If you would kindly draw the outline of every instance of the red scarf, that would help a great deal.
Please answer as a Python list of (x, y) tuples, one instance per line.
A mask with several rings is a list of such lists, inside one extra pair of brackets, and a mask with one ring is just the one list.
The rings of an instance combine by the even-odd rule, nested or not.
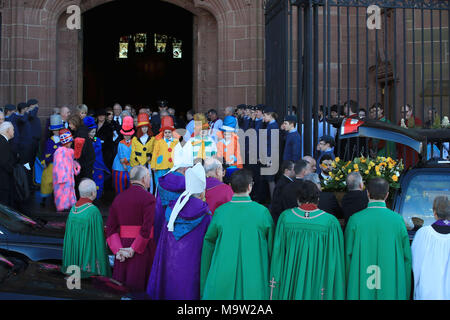
[(303, 204), (299, 207), (301, 210), (308, 211), (313, 211), (318, 209), (317, 205), (315, 204), (305, 203), (307, 204)]

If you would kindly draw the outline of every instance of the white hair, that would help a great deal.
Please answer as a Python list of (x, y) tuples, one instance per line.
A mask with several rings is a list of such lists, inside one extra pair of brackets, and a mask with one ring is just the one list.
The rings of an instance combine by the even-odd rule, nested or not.
[(309, 173), (311, 174), (307, 174), (304, 178), (304, 180), (307, 180), (320, 185), (320, 179), (317, 173)]
[(349, 191), (360, 190), (360, 186), (363, 182), (363, 180), (361, 174), (358, 172), (352, 172), (347, 176), (346, 181), (347, 187)]
[(94, 181), (90, 179), (83, 179), (78, 187), (81, 199), (82, 198), (88, 198), (95, 194), (97, 190), (97, 187)]
[(141, 165), (140, 165), (132, 168), (130, 172), (130, 181), (142, 181), (143, 178), (149, 173), (148, 169)]
[(131, 113), (127, 111), (122, 111), (120, 115), (120, 116), (122, 119), (126, 117), (127, 116), (131, 116)]
[(205, 173), (208, 174), (209, 172), (213, 172), (215, 171), (222, 166), (222, 164), (218, 159), (210, 157), (209, 157), (205, 159), (204, 165)]
[(11, 122), (7, 121), (3, 122), (0, 126), (0, 134), (6, 134), (7, 131), (11, 128), (13, 128), (13, 126)]

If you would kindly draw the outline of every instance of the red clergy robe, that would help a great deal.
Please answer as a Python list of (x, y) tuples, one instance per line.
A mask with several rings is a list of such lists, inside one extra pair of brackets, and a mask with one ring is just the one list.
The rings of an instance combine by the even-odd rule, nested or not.
[(229, 202), (232, 198), (234, 193), (233, 194), (232, 188), (228, 185), (219, 181), (218, 179), (210, 177), (206, 178), (206, 193), (205, 195), (206, 201), (211, 212), (213, 214), (218, 207), (225, 203)]
[(135, 252), (133, 257), (122, 262), (115, 260), (113, 271), (113, 279), (122, 283), (134, 292), (145, 292), (151, 269), (154, 255), (156, 250), (156, 246), (153, 236), (153, 227), (156, 201), (154, 196), (138, 185), (132, 185), (131, 187), (117, 195), (112, 204), (106, 226), (106, 235), (108, 244), (112, 252), (115, 254), (122, 248), (132, 247)]

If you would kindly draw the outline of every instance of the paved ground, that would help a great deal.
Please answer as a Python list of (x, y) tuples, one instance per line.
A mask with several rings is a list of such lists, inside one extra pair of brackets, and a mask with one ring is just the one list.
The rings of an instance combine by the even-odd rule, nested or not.
[[(44, 207), (41, 206), (41, 199), (39, 191), (34, 191), (29, 201), (21, 204), (20, 212), (32, 218), (40, 218), (49, 221), (61, 222), (65, 222), (69, 213), (69, 210), (60, 213), (56, 211), (53, 197), (48, 198), (46, 201), (46, 206)], [(109, 208), (113, 200), (114, 196), (114, 192), (111, 190), (106, 190), (104, 194), (100, 200), (95, 200), (94, 203), (99, 209), (105, 221), (108, 216), (109, 212)]]

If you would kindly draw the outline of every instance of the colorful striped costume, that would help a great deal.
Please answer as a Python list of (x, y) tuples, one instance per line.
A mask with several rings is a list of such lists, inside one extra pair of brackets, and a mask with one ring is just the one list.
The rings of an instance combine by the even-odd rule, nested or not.
[(209, 136), (201, 137), (203, 136), (200, 135), (193, 137), (190, 141), (193, 147), (193, 153), (194, 159), (200, 158), (204, 160), (208, 157), (212, 157), (216, 155), (217, 153), (217, 149), (216, 144), (213, 139)]
[(74, 160), (74, 151), (73, 149), (60, 146), (55, 152), (53, 158), (54, 167), (53, 168), (53, 183), (55, 204), (58, 212), (70, 209), (76, 202), (75, 187), (75, 175), (79, 175), (81, 167), (78, 162)]
[[(132, 140), (126, 141), (124, 138), (118, 145), (118, 151), (113, 163), (112, 169), (113, 171), (113, 180), (114, 186), (116, 193), (116, 195), (125, 190), (129, 187), (129, 172), (131, 169), (130, 163), (130, 159), (132, 148)], [(123, 163), (127, 166), (127, 170), (125, 170), (120, 160), (123, 160)]]

